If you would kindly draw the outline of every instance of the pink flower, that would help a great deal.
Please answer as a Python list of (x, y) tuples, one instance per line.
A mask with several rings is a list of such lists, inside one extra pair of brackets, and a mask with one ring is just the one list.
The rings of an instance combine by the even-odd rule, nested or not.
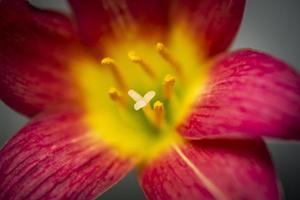
[(300, 75), (285, 63), (264, 53), (249, 49), (227, 52), (241, 21), (245, 4), (243, 0), (69, 0), (75, 16), (71, 19), (51, 11), (42, 11), (32, 7), (24, 0), (1, 0), (0, 5), (0, 80), (1, 100), (15, 110), (33, 119), (10, 139), (0, 152), (0, 199), (92, 199), (103, 193), (127, 174), (136, 165), (138, 169), (138, 178), (147, 198), (152, 200), (185, 199), (280, 199), (279, 187), (270, 156), (262, 138), (267, 137), (281, 139), (300, 139)]

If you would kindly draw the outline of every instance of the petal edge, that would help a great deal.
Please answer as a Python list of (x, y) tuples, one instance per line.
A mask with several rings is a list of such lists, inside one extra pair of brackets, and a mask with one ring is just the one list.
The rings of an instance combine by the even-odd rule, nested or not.
[(155, 200), (214, 199), (264, 199), (275, 200), (280, 198), (277, 183), (276, 175), (269, 155), (266, 147), (263, 141), (237, 140), (202, 140), (193, 142), (182, 147), (173, 148), (174, 150), (163, 156), (155, 162), (148, 165), (142, 170), (140, 182), (148, 199)]
[(300, 75), (285, 63), (273, 57), (263, 53), (252, 50), (240, 50), (235, 52), (223, 55), (213, 63), (211, 74), (211, 79), (206, 88), (205, 92), (201, 94), (185, 121), (179, 128), (180, 132), (186, 137), (193, 139), (198, 139), (204, 137), (268, 137), (300, 140)]
[(69, 20), (64, 16), (55, 12), (49, 11), (41, 11), (32, 7), (25, 1), (16, 1), (4, 0), (0, 2), (0, 86), (0, 97), (5, 103), (13, 108), (17, 111), (29, 116), (33, 116), (48, 107), (58, 103), (75, 101), (78, 95), (74, 88), (73, 82), (69, 78), (69, 71), (68, 66), (75, 53), (77, 47), (76, 36)]
[(104, 144), (100, 142), (92, 140), (89, 136), (90, 132), (82, 121), (82, 113), (76, 110), (69, 110), (67, 111), (58, 111), (45, 114), (36, 117), (26, 126), (15, 135), (4, 147), (0, 152), (0, 199), (92, 199), (105, 191), (125, 175), (132, 167), (132, 163), (130, 159), (121, 157), (114, 151)]

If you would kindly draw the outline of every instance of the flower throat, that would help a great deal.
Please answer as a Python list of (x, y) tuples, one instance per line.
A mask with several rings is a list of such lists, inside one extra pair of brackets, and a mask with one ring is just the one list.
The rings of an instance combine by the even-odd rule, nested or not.
[(192, 104), (201, 91), (201, 87), (206, 79), (207, 69), (195, 44), (185, 29), (179, 27), (164, 39), (168, 44), (156, 43), (156, 49), (154, 43), (162, 38), (135, 38), (127, 40), (108, 40), (102, 44), (102, 52), (109, 57), (104, 57), (100, 62), (92, 58), (81, 61), (76, 61), (73, 67), (76, 80), (82, 92), (82, 101), (87, 112), (85, 120), (90, 128), (92, 138), (106, 143), (112, 146), (125, 156), (133, 156), (143, 160), (149, 160), (170, 149), (173, 144), (183, 142), (177, 131), (177, 127), (189, 112)]
[[(177, 77), (183, 82), (183, 77), (184, 77), (181, 66), (174, 56), (170, 52), (163, 43), (156, 43), (156, 49), (160, 56), (167, 62), (174, 72), (176, 76), (168, 74), (164, 76), (163, 82), (161, 84), (162, 96), (163, 100), (156, 100), (152, 107), (149, 102), (156, 96), (156, 92), (152, 90), (148, 91), (144, 96), (139, 94), (138, 92), (133, 89), (128, 89), (130, 88), (126, 82), (119, 69), (120, 68), (112, 58), (108, 57), (102, 59), (101, 63), (107, 67), (112, 75), (118, 87), (111, 87), (108, 92), (109, 97), (115, 102), (121, 106), (125, 109), (130, 109), (129, 102), (130, 101), (129, 97), (133, 100), (134, 104), (131, 108), (137, 111), (142, 110), (145, 116), (148, 120), (155, 128), (159, 129), (166, 125), (168, 121), (166, 118), (166, 109), (171, 109), (165, 105), (171, 105), (170, 101), (174, 95), (173, 91), (174, 89)], [(140, 67), (146, 75), (154, 81), (157, 81), (158, 76), (157, 72), (154, 67), (149, 64), (146, 60), (141, 57), (134, 51), (128, 51), (128, 59)], [(176, 98), (172, 99), (175, 100)]]

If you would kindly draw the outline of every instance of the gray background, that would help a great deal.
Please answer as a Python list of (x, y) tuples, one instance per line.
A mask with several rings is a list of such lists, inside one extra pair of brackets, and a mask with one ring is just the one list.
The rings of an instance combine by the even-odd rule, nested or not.
[[(248, 0), (245, 14), (241, 29), (235, 42), (232, 49), (249, 47), (265, 51), (285, 60), (300, 71), (300, 0)], [(268, 141), (268, 145), (270, 150), (278, 173), (284, 189), (286, 199), (300, 199), (300, 160), (299, 156), (300, 150), (300, 144), (295, 142), (290, 142)], [(115, 199), (123, 200), (127, 199), (144, 200), (143, 194), (138, 186), (134, 171), (129, 176), (103, 195), (100, 199), (104, 200)], [(0, 102), (0, 146), (15, 132), (26, 122), (26, 119), (13, 111)], [(61, 6), (62, 0), (34, 0), (42, 6), (52, 3), (51, 7), (67, 8), (66, 4)]]

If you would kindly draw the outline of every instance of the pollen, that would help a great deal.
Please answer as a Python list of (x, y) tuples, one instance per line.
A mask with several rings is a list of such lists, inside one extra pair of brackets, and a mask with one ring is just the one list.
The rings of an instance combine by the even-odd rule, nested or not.
[(137, 63), (141, 62), (142, 60), (142, 58), (137, 55), (136, 52), (132, 51), (130, 51), (129, 53), (128, 51), (128, 56), (131, 61)]
[(113, 87), (111, 87), (108, 92), (109, 96), (111, 99), (112, 100), (119, 103), (124, 106), (126, 105), (126, 100), (123, 96), (119, 90)]
[(105, 65), (115, 65), (115, 61), (111, 58), (109, 57), (105, 57), (107, 58), (103, 58), (101, 61), (102, 64)]
[(111, 88), (110, 88), (108, 93), (109, 93), (110, 98), (115, 101), (122, 99), (121, 98), (120, 92), (115, 88), (113, 87)]

